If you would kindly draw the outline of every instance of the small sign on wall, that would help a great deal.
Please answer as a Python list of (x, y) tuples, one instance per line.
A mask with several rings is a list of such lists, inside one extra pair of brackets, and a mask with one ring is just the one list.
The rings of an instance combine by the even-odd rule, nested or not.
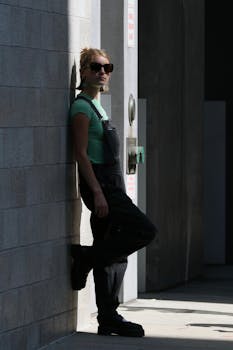
[(128, 0), (128, 47), (134, 47), (135, 45), (135, 0)]
[(137, 182), (136, 175), (127, 175), (126, 178), (126, 190), (127, 194), (132, 200), (135, 204), (137, 201)]

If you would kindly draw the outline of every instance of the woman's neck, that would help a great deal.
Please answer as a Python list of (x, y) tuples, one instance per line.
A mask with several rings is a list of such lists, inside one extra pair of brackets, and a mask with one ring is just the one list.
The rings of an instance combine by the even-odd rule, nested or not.
[(90, 87), (86, 87), (81, 91), (84, 93), (91, 97), (91, 98), (96, 99), (99, 97), (99, 88), (95, 87), (88, 86)]

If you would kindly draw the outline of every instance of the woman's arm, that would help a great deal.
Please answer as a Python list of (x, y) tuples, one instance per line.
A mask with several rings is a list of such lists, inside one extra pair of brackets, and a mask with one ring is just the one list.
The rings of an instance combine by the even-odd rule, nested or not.
[(82, 175), (93, 193), (94, 198), (95, 214), (100, 218), (104, 217), (108, 215), (108, 205), (103, 193), (100, 185), (95, 175), (90, 161), (87, 154), (88, 136), (89, 120), (87, 116), (83, 113), (79, 113), (73, 117), (72, 126), (72, 130), (74, 143), (75, 155)]

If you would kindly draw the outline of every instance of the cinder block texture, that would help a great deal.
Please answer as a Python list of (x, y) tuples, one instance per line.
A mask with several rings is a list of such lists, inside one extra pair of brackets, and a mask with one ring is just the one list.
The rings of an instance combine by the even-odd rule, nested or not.
[(0, 4), (4, 4), (11, 5), (11, 6), (18, 5), (18, 0), (0, 0)]
[[(0, 0), (0, 275), (0, 350), (37, 349), (55, 339), (74, 331), (76, 327), (76, 315), (77, 297), (70, 284), (70, 261), (69, 248), (71, 241), (78, 241), (81, 210), (81, 204), (76, 192), (76, 169), (72, 152), (70, 122), (69, 118), (71, 67), (76, 52), (80, 52), (80, 43), (89, 44), (91, 1), (78, 0)], [(74, 38), (71, 45), (69, 35)]]
[(47, 11), (48, 9), (48, 2), (51, 0), (41, 0), (36, 2), (32, 0), (20, 0), (20, 7), (25, 8), (33, 9), (38, 10)]

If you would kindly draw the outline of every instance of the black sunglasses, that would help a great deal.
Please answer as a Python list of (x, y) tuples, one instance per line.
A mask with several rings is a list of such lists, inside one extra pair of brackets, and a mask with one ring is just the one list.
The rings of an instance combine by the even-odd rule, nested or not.
[(103, 65), (99, 63), (95, 62), (91, 62), (90, 65), (90, 69), (95, 72), (96, 72), (96, 73), (100, 71), (103, 66), (105, 73), (111, 73), (113, 70), (113, 64), (111, 63), (105, 64)]

